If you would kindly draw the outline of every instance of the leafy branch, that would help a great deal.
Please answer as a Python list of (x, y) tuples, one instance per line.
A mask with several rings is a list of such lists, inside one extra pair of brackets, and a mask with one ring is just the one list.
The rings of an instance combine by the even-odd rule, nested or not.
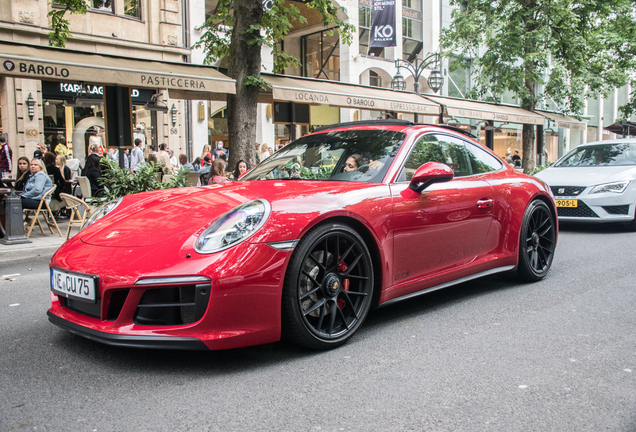
[[(52, 31), (49, 34), (49, 46), (64, 47), (67, 40), (72, 37), (69, 26), (70, 22), (66, 19), (64, 17), (67, 11), (72, 14), (85, 14), (88, 9), (88, 3), (84, 0), (51, 0), (49, 4), (54, 8), (46, 14), (50, 19)], [(58, 8), (58, 6), (62, 6), (64, 8)]]

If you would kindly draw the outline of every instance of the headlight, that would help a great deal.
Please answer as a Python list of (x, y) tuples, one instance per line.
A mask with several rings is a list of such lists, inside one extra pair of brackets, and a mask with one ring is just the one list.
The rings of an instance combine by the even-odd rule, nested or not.
[(596, 186), (591, 190), (590, 194), (603, 193), (609, 192), (614, 193), (620, 193), (624, 192), (628, 185), (629, 185), (630, 181), (623, 181), (621, 182), (609, 183)]
[(94, 223), (98, 220), (105, 216), (114, 209), (123, 201), (123, 197), (115, 201), (111, 201), (103, 204), (93, 211), (90, 217), (85, 220), (80, 230), (81, 231), (85, 229)]
[(224, 214), (201, 234), (195, 243), (195, 251), (206, 254), (220, 251), (231, 247), (239, 243), (247, 238), (257, 231), (265, 222), (268, 218), (271, 211), (271, 207), (268, 201), (262, 199), (258, 199), (241, 205)]

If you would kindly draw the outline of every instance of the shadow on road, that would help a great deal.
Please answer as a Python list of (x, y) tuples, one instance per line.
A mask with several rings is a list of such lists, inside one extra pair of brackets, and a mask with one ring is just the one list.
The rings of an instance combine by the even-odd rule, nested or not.
[(600, 223), (596, 224), (590, 223), (581, 223), (565, 222), (559, 221), (559, 232), (567, 232), (593, 234), (631, 234), (624, 223)]
[[(239, 373), (252, 368), (262, 368), (309, 358), (324, 356), (332, 357), (333, 351), (315, 351), (297, 347), (284, 342), (231, 350), (217, 351), (150, 350), (116, 347), (102, 344), (59, 330), (54, 333), (50, 342), (61, 351), (65, 351), (63, 355), (93, 363), (94, 367), (108, 369), (115, 373), (122, 371), (129, 373), (181, 374), (188, 375), (199, 373), (206, 374), (230, 374)], [(365, 339), (382, 327), (441, 309), (450, 307), (459, 302), (468, 301), (472, 298), (503, 289), (520, 287), (497, 276), (490, 276), (403, 301), (392, 305), (371, 311), (367, 319), (352, 341)]]

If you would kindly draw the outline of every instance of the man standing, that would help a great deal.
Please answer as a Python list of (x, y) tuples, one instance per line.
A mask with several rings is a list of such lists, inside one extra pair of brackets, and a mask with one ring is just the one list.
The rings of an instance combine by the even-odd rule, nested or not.
[(8, 177), (10, 178), (13, 166), (12, 163), (12, 151), (8, 144), (5, 136), (0, 134), (0, 178)]
[(141, 148), (142, 144), (142, 140), (140, 138), (136, 138), (134, 141), (135, 146), (132, 150), (131, 159), (131, 170), (134, 172), (138, 172), (141, 166), (144, 162), (144, 158), (143, 151)]
[(159, 151), (157, 154), (157, 159), (159, 163), (162, 167), (164, 171), (164, 174), (174, 174), (174, 170), (171, 163), (170, 157), (166, 150), (168, 146), (163, 142), (159, 147)]
[(219, 158), (221, 154), (225, 154), (227, 160), (228, 154), (227, 150), (224, 148), (224, 144), (223, 141), (218, 141), (217, 146), (218, 147), (214, 150), (213, 155), (215, 160)]

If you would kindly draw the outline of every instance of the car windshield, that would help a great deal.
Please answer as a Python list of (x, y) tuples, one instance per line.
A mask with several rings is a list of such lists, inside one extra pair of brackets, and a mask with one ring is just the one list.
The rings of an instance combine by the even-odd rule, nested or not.
[(636, 143), (620, 143), (618, 144), (602, 144), (578, 147), (574, 149), (554, 166), (561, 167), (607, 166), (617, 166), (636, 165)]
[(244, 176), (240, 180), (322, 180), (368, 182), (381, 182), (397, 151), (407, 135), (401, 132), (381, 130), (346, 130), (314, 134), (303, 137), (289, 144), (265, 160)]

